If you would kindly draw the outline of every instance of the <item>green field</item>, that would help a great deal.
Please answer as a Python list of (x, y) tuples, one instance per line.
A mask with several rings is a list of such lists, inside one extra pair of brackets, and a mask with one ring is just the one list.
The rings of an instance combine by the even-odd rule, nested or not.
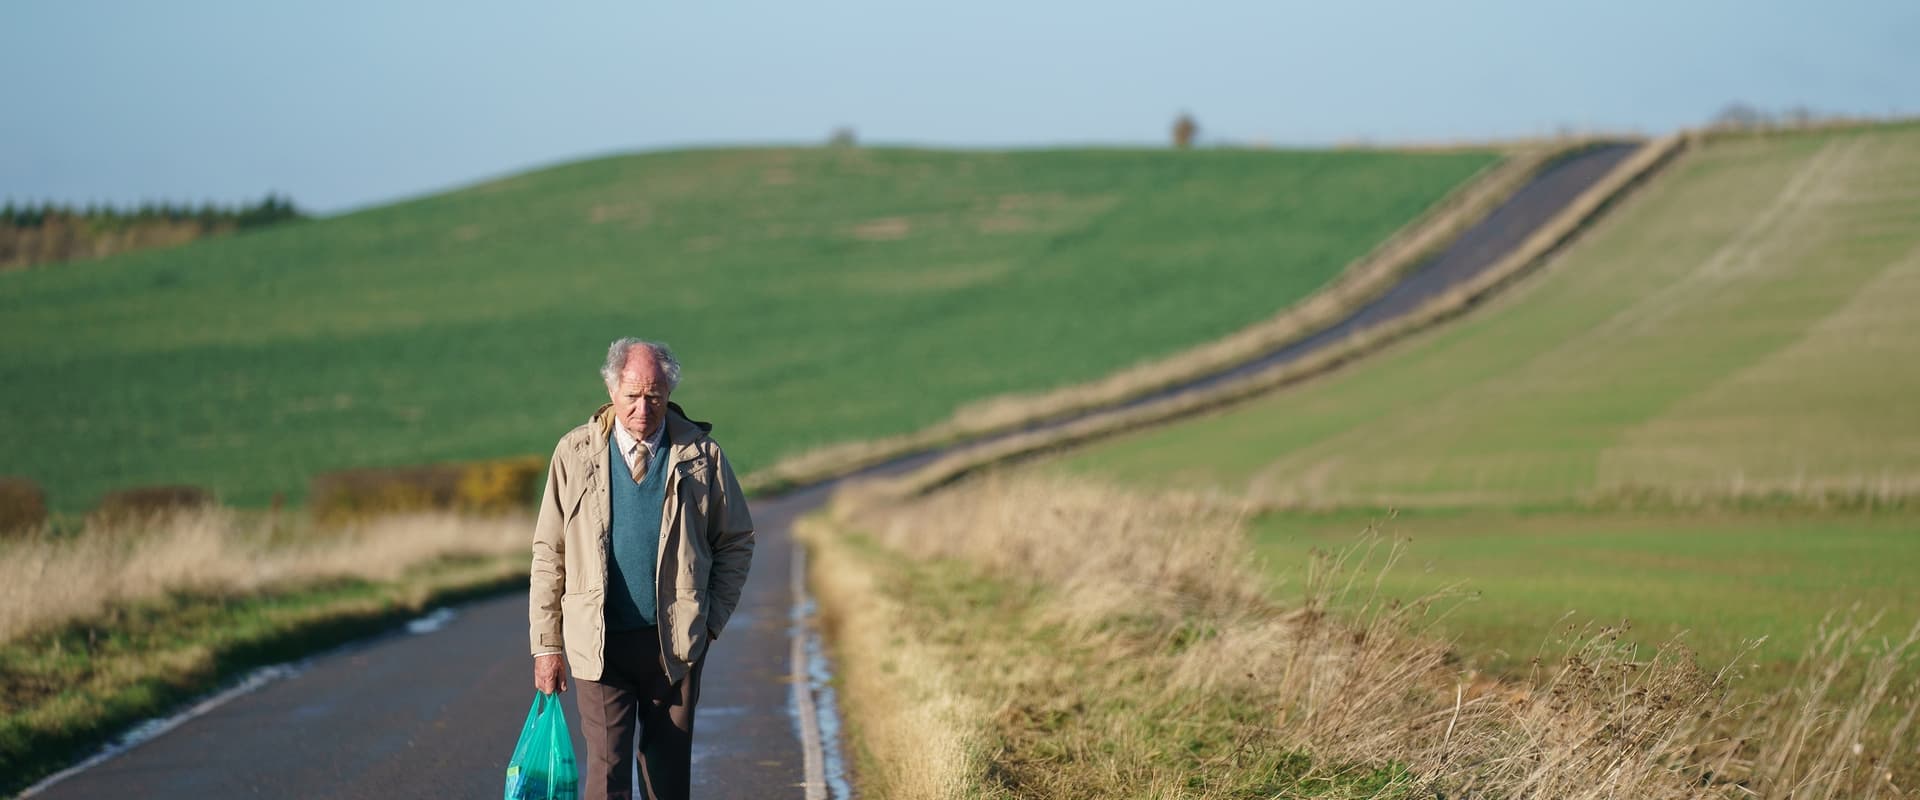
[[(1920, 610), (1920, 583), (1911, 572), (1920, 561), (1920, 517), (1858, 514), (1837, 515), (1749, 512), (1519, 512), (1489, 510), (1403, 511), (1395, 518), (1361, 512), (1263, 514), (1253, 525), (1256, 548), (1280, 578), (1281, 596), (1298, 586), (1311, 549), (1337, 553), (1378, 541), (1374, 565), (1382, 565), (1391, 540), (1403, 540), (1400, 561), (1381, 574), (1387, 595), (1408, 599), (1444, 592), (1439, 630), (1466, 643), (1482, 664), (1497, 669), (1524, 669), (1533, 656), (1555, 656), (1588, 625), (1630, 624), (1631, 639), (1654, 646), (1678, 635), (1712, 667), (1729, 663), (1759, 637), (1768, 637), (1750, 650), (1763, 682), (1785, 677), (1778, 669), (1802, 653), (1828, 610), (1843, 614), (1858, 604), (1859, 620), (1885, 611), (1879, 631), (1891, 636), (1905, 633)], [(1380, 539), (1365, 535), (1372, 522)]]
[[(1408, 585), (1465, 580), (1484, 594), (1448, 625), (1493, 650), (1537, 642), (1566, 609), (1600, 620), (1636, 617), (1656, 627), (1688, 626), (1722, 642), (1766, 634), (1797, 643), (1828, 609), (1857, 599), (1911, 619), (1920, 607), (1920, 579), (1888, 565), (1914, 565), (1920, 527), (1920, 325), (1920, 127), (1910, 125), (1839, 132), (1724, 139), (1691, 151), (1551, 264), (1477, 312), (1330, 375), (1223, 412), (1096, 444), (1047, 466), (1146, 485), (1218, 487), (1271, 507), (1452, 509), (1455, 517), (1412, 520), (1412, 560), (1433, 568), (1407, 577)], [(1314, 514), (1283, 513), (1262, 522), (1263, 537), (1304, 543), (1339, 538)], [(1762, 510), (1831, 504), (1882, 508), (1881, 516), (1841, 513), (1773, 519)], [(1668, 513), (1628, 514), (1619, 499), (1650, 497)]]
[(1070, 151), (972, 152), (848, 149), (676, 151), (568, 164), (392, 206), (106, 261), (0, 274), (0, 383), (8, 387), (0, 428), (0, 470), (46, 483), (58, 509), (85, 509), (105, 490), (136, 484), (189, 483), (213, 487), (229, 503), (258, 506), (280, 491), (296, 501), (315, 470), (539, 453), (605, 398), (594, 372), (608, 340), (623, 334), (667, 340), (688, 366), (678, 400), (717, 429), (744, 470), (817, 445), (905, 432), (937, 421), (968, 400), (1079, 382), (1216, 337), (1266, 317), (1310, 292), (1495, 158), (1491, 153)]

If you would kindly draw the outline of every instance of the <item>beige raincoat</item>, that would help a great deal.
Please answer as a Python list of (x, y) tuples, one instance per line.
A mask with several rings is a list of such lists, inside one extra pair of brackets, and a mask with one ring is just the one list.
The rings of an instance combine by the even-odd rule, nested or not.
[[(669, 404), (665, 440), (669, 449), (656, 582), (660, 645), (669, 679), (678, 683), (705, 652), (711, 635), (723, 630), (739, 599), (748, 574), (754, 543), (753, 526), (743, 494), (719, 445), (707, 435), (711, 425), (689, 420), (677, 404)], [(604, 666), (605, 621), (604, 609), (609, 551), (609, 438), (615, 421), (609, 406), (602, 406), (587, 422), (564, 435), (553, 454), (533, 537), (529, 608), (531, 649), (534, 654), (563, 650), (576, 679), (599, 680)]]

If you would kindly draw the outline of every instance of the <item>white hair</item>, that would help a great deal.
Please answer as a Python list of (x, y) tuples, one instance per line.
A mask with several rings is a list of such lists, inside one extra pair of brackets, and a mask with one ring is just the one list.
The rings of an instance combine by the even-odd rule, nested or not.
[(636, 347), (645, 348), (654, 355), (656, 362), (666, 379), (669, 391), (677, 388), (681, 374), (681, 366), (667, 345), (663, 343), (645, 340), (633, 337), (624, 337), (611, 342), (601, 374), (606, 384), (610, 387), (616, 385), (632, 349)]

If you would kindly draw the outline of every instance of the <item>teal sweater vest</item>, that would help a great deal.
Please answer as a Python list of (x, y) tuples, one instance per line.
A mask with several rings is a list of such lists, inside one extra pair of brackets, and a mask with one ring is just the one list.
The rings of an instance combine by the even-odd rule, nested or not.
[(668, 448), (664, 443), (650, 459), (645, 477), (636, 484), (624, 458), (618, 451), (615, 437), (609, 436), (610, 482), (610, 512), (609, 531), (611, 556), (609, 560), (605, 611), (607, 630), (611, 632), (638, 630), (656, 623), (656, 566), (665, 497), (665, 478)]

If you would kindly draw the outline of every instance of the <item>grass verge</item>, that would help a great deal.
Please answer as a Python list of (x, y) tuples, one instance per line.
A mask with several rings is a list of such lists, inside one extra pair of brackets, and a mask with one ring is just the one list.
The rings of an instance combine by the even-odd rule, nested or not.
[(999, 579), (959, 561), (914, 559), (866, 535), (842, 533), (818, 519), (801, 528), (814, 557), (813, 580), (847, 691), (842, 694), (863, 794), (894, 798), (1172, 797), (1401, 797), (1410, 789), (1399, 765), (1328, 765), (1302, 749), (1260, 749), (1261, 712), (1237, 693), (1216, 694), (1205, 684), (1166, 688), (1162, 671), (1205, 627), (1157, 625), (1153, 615), (1117, 616), (1090, 628), (1064, 623), (1051, 605), (1052, 594), (1031, 581)]
[(0, 779), (0, 794), (17, 791), (81, 758), (136, 722), (161, 715), (260, 666), (289, 660), (389, 629), (434, 605), (458, 602), (525, 584), (525, 559), (501, 544), (523, 545), (525, 521), (422, 515), (382, 520), (352, 531), (294, 536), (264, 532), (225, 512), (178, 517), (147, 531), (101, 530), (9, 546), (5, 553), (8, 624), (0, 644)]
[(1682, 647), (1636, 648), (1605, 628), (1572, 642), (1524, 682), (1487, 680), (1462, 666), (1429, 628), (1448, 605), (1445, 597), (1394, 599), (1377, 590), (1380, 564), (1359, 551), (1320, 557), (1293, 601), (1277, 602), (1243, 535), (1240, 505), (1205, 495), (1143, 495), (1060, 479), (979, 480), (905, 503), (845, 496), (832, 517), (804, 525), (816, 587), (848, 688), (850, 721), (870, 793), (893, 797), (1445, 797), (1571, 798), (1898, 797), (1910, 778), (1916, 686), (1900, 681), (1920, 632), (1876, 644), (1857, 625), (1835, 624), (1811, 646), (1790, 689), (1761, 700), (1736, 699), (1738, 670), (1702, 668)]

